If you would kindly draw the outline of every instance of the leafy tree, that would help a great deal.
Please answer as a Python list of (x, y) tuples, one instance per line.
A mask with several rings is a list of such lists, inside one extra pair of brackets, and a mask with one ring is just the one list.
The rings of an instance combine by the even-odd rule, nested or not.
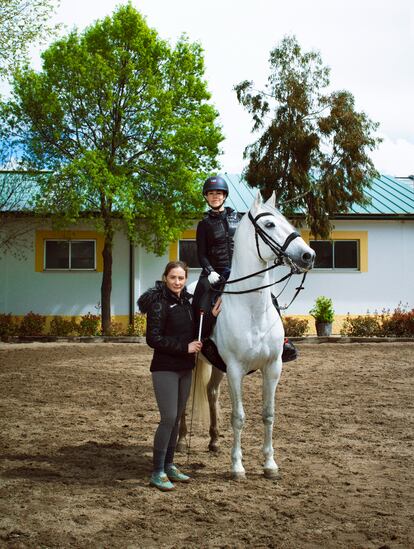
[(275, 190), (277, 199), (285, 214), (291, 216), (299, 210), (307, 211), (306, 221), (314, 236), (327, 237), (331, 229), (329, 218), (332, 214), (346, 211), (352, 203), (367, 204), (364, 189), (377, 174), (368, 152), (376, 147), (380, 140), (372, 135), (379, 125), (371, 121), (364, 112), (356, 112), (353, 94), (343, 90), (329, 93), (325, 91), (329, 84), (329, 68), (323, 65), (319, 52), (303, 52), (295, 37), (286, 37), (270, 54), (270, 75), (264, 91), (255, 90), (252, 82), (244, 81), (235, 86), (238, 100), (253, 117), (253, 133), (262, 132), (256, 142), (246, 147), (244, 156), (249, 162), (244, 174), (250, 185), (261, 189), (266, 198)]
[(5, 76), (24, 59), (27, 53), (28, 46), (35, 40), (45, 38), (50, 35), (53, 29), (49, 24), (49, 19), (55, 8), (56, 1), (52, 0), (0, 0), (0, 76)]
[(117, 8), (112, 16), (97, 22), (80, 34), (73, 32), (50, 46), (43, 54), (43, 69), (39, 74), (26, 67), (14, 77), (13, 98), (2, 106), (8, 121), (7, 130), (24, 147), (24, 158), (30, 165), (53, 170), (53, 176), (41, 181), (42, 193), (38, 206), (60, 218), (65, 225), (87, 216), (103, 232), (105, 240), (103, 254), (104, 269), (101, 290), (102, 322), (104, 334), (110, 330), (110, 298), (112, 283), (112, 247), (114, 232), (118, 224), (122, 224), (130, 239), (145, 246), (147, 250), (161, 254), (171, 240), (176, 239), (180, 233), (202, 209), (200, 186), (204, 174), (215, 168), (222, 134), (216, 123), (217, 111), (209, 103), (210, 95), (203, 77), (204, 67), (201, 47), (182, 37), (174, 47), (159, 38), (155, 30), (149, 28), (141, 15), (130, 4)]
[(0, 172), (0, 259), (7, 254), (11, 254), (18, 258), (24, 258), (26, 251), (32, 246), (32, 240), (30, 237), (34, 228), (38, 226), (41, 221), (32, 215), (25, 217), (30, 209), (30, 197), (33, 193), (33, 184), (38, 175), (36, 174), (13, 170), (1, 169)]

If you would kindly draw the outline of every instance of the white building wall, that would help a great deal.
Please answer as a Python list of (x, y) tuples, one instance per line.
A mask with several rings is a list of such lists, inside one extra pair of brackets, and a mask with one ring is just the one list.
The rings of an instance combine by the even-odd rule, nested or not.
[[(363, 221), (357, 222), (341, 221), (335, 223), (335, 231), (368, 231), (368, 272), (323, 272), (315, 270), (309, 273), (305, 282), (305, 288), (285, 314), (307, 315), (319, 294), (332, 298), (336, 315), (363, 314), (368, 310), (394, 309), (401, 301), (414, 308), (414, 223), (410, 221)], [(102, 272), (35, 272), (34, 233), (33, 245), (25, 252), (26, 258), (20, 260), (10, 255), (0, 258), (0, 313), (11, 313), (15, 315), (23, 315), (30, 311), (46, 315), (82, 315), (90, 312), (96, 315), (99, 311)], [(113, 249), (113, 266), (112, 315), (129, 315), (129, 243), (124, 234), (116, 232)], [(147, 252), (138, 246), (134, 251), (135, 286), (134, 291), (134, 310), (137, 311), (136, 301), (141, 294), (159, 280), (169, 259), (169, 249), (160, 258)], [(279, 300), (280, 305), (287, 303), (291, 298), (300, 280), (300, 276), (295, 276)], [(188, 283), (198, 278), (199, 270), (191, 270)], [(278, 278), (284, 275), (283, 270), (277, 269)]]
[[(35, 232), (28, 240), (30, 245), (24, 251), (24, 257), (19, 259), (12, 255), (0, 256), (0, 313), (11, 313), (15, 315), (23, 315), (30, 311), (45, 315), (61, 315), (76, 316), (90, 313), (99, 314), (100, 295), (102, 278), (102, 272), (80, 271), (65, 272), (63, 271), (35, 272)], [(127, 315), (129, 311), (129, 242), (123, 234), (117, 233), (114, 238), (113, 255), (113, 285), (111, 305), (112, 315)], [(90, 227), (76, 227), (76, 229), (90, 229)]]
[(307, 314), (318, 296), (322, 295), (332, 298), (336, 314), (365, 314), (368, 310), (381, 312), (382, 308), (394, 310), (400, 302), (408, 303), (410, 308), (414, 307), (414, 223), (401, 221), (372, 221), (348, 222), (335, 222), (335, 231), (368, 231), (368, 272), (338, 272), (313, 270), (308, 274), (305, 284), (305, 290), (300, 293), (296, 301), (289, 309), (289, 314)]

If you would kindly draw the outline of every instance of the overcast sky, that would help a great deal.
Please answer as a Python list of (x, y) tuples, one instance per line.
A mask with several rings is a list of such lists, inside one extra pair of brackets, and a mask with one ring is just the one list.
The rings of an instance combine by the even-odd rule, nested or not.
[[(233, 86), (243, 80), (253, 80), (258, 87), (263, 86), (269, 74), (268, 53), (287, 35), (295, 34), (304, 50), (319, 50), (324, 63), (331, 68), (331, 90), (346, 89), (354, 95), (357, 109), (365, 111), (371, 119), (380, 123), (379, 133), (384, 141), (373, 157), (377, 169), (382, 173), (399, 176), (414, 174), (414, 0), (208, 0), (132, 0), (132, 4), (145, 16), (149, 26), (157, 30), (160, 36), (174, 43), (178, 36), (186, 32), (190, 40), (200, 42), (205, 52), (206, 76), (213, 101), (220, 114), (220, 119), (226, 139), (222, 144), (224, 154), (221, 159), (223, 172), (238, 173), (244, 168), (243, 149), (255, 139), (250, 135), (251, 119), (247, 112), (238, 104)], [(55, 16), (70, 31), (74, 26), (81, 30), (96, 20), (112, 13), (123, 0), (62, 0)]]

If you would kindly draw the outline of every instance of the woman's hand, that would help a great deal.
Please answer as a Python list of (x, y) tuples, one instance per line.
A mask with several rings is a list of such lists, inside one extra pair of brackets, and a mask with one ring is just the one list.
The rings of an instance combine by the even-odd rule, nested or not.
[(217, 317), (221, 310), (221, 305), (222, 301), (221, 297), (219, 297), (216, 302), (214, 306), (211, 311), (214, 317)]
[(202, 342), (197, 340), (195, 340), (188, 344), (188, 352), (189, 354), (196, 353), (200, 351), (202, 347)]

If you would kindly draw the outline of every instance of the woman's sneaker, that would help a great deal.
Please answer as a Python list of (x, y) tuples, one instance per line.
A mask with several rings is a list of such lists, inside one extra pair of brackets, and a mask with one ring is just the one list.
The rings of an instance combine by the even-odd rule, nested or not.
[(150, 485), (155, 487), (162, 491), (170, 491), (175, 489), (174, 485), (170, 480), (167, 475), (163, 472), (161, 473), (153, 473), (151, 476), (150, 481)]
[(180, 471), (175, 465), (172, 465), (165, 468), (166, 473), (170, 481), (179, 482), (188, 482), (190, 481), (190, 477), (181, 472)]

